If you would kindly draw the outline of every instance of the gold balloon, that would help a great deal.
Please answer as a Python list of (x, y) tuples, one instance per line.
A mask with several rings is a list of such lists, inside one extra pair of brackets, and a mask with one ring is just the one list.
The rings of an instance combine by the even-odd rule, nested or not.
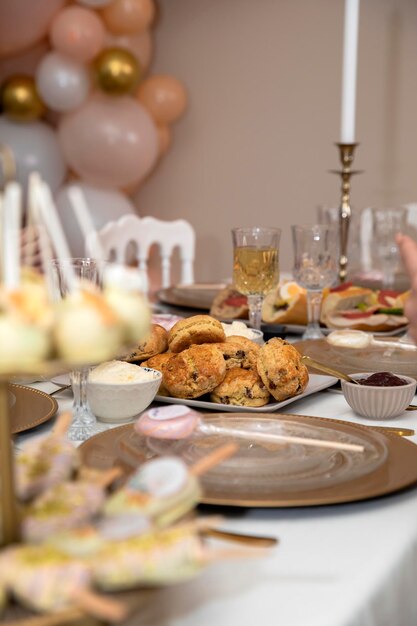
[(134, 55), (125, 49), (119, 48), (111, 48), (103, 51), (95, 60), (94, 64), (97, 82), (102, 91), (111, 95), (122, 95), (131, 92), (136, 86), (140, 80), (141, 69), (137, 60)]
[(28, 76), (14, 76), (6, 80), (1, 89), (1, 106), (4, 113), (11, 119), (15, 121), (27, 122), (39, 119), (45, 112), (45, 106), (38, 94), (35, 82), (33, 78)]

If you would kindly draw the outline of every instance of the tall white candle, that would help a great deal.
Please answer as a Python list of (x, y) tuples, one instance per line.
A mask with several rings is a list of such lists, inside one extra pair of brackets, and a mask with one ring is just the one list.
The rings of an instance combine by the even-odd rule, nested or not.
[(358, 35), (359, 21), (359, 0), (345, 0), (344, 39), (343, 62), (342, 87), (341, 122), (341, 143), (354, 143), (355, 139), (355, 118), (356, 96), (357, 68)]
[(19, 286), (20, 280), (20, 240), (22, 213), (22, 191), (20, 185), (16, 182), (9, 182), (6, 186), (4, 194), (3, 209), (3, 261), (4, 283), (7, 289), (15, 289)]

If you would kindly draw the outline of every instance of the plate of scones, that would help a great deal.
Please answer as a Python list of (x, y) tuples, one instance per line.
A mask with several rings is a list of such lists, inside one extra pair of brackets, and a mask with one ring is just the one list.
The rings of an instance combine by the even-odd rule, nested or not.
[(176, 322), (169, 331), (158, 324), (152, 324), (148, 337), (132, 349), (125, 359), (138, 365), (158, 370), (164, 375), (155, 400), (170, 403), (178, 403), (200, 408), (233, 412), (269, 412), (277, 410), (297, 400), (335, 384), (335, 377), (309, 374), (300, 354), (294, 346), (282, 339), (274, 337), (261, 346), (248, 338), (240, 335), (226, 336), (221, 322), (209, 315), (195, 315)]

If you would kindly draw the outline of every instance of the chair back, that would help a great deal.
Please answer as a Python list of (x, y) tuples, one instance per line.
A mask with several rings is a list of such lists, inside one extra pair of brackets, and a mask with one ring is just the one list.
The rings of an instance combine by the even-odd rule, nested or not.
[(122, 264), (126, 263), (128, 252), (133, 242), (135, 254), (145, 291), (149, 292), (148, 265), (149, 254), (152, 245), (157, 244), (160, 250), (162, 274), (162, 288), (170, 287), (171, 281), (171, 261), (175, 248), (179, 249), (181, 265), (181, 284), (189, 284), (194, 283), (195, 232), (190, 223), (182, 219), (170, 221), (165, 221), (149, 216), (141, 218), (135, 215), (125, 215), (117, 220), (109, 222), (99, 231), (88, 236), (86, 243), (86, 252), (88, 256), (95, 247), (95, 242), (99, 239), (105, 258)]

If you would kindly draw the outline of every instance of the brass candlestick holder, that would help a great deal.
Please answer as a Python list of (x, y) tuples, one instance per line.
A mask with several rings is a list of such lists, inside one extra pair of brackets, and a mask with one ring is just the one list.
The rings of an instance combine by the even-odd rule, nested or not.
[(342, 182), (341, 190), (342, 190), (341, 202), (339, 210), (339, 241), (340, 245), (339, 260), (339, 279), (342, 284), (347, 278), (348, 260), (348, 252), (349, 230), (351, 214), (350, 195), (350, 182), (351, 176), (362, 172), (358, 170), (352, 170), (351, 168), (357, 143), (336, 143), (339, 149), (342, 168), (341, 170), (332, 170), (332, 172), (340, 175)]

